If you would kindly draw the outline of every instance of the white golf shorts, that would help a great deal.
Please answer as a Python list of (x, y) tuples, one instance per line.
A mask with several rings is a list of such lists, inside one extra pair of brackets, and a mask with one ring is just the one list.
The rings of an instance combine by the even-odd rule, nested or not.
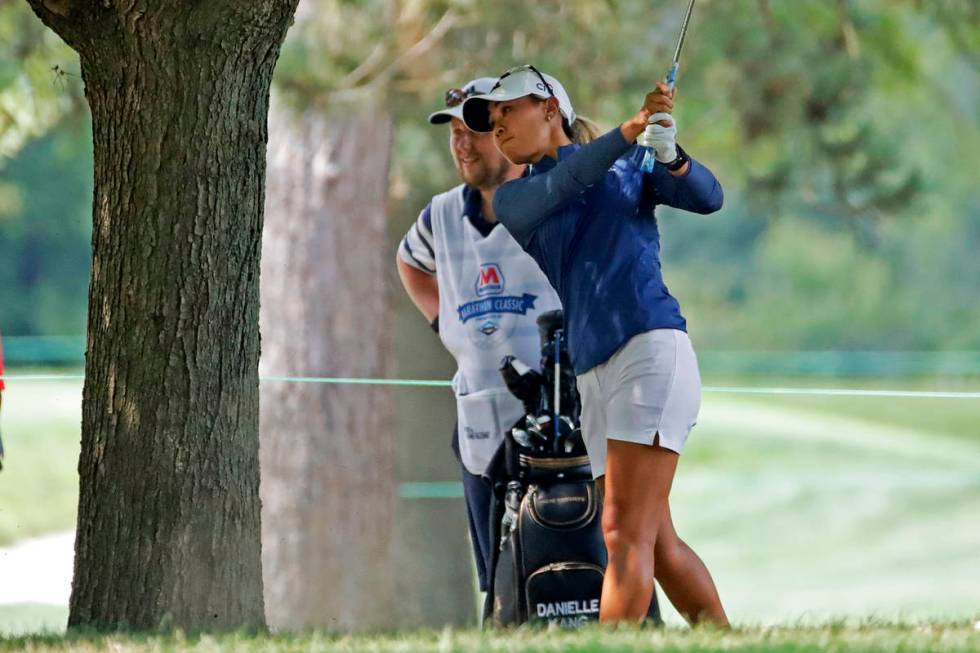
[(692, 428), (696, 422), (700, 407), (701, 385), (696, 356), (689, 338), (685, 332), (673, 329), (657, 329), (634, 336), (607, 361), (576, 377), (582, 406), (581, 423), (583, 437), (590, 459), (593, 475), (597, 478), (605, 474), (608, 439), (651, 445), (659, 432), (659, 446), (680, 453)]

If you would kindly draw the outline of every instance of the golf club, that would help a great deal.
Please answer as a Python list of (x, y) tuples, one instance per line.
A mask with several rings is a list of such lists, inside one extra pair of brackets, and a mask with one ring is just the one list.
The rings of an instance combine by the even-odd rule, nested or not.
[[(679, 69), (679, 61), (692, 13), (695, 0), (690, 0), (683, 22), (673, 57), (672, 63), (667, 73), (665, 80), (669, 89), (673, 92)], [(651, 148), (647, 148), (641, 167), (643, 172), (652, 172), (654, 166), (655, 156)]]

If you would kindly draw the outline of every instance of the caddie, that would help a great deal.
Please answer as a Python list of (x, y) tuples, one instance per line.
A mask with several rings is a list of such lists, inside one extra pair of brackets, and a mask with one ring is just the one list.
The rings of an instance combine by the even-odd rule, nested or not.
[(496, 79), (480, 78), (446, 92), (444, 108), (429, 115), (431, 125), (449, 125), (449, 144), (453, 160), (463, 183), (432, 198), (399, 245), (396, 260), (400, 278), (411, 299), (436, 332), (459, 366), (452, 383), (458, 409), (452, 444), (460, 462), (469, 523), (481, 590), (487, 591), (490, 547), (488, 526), (493, 481), (483, 476), (506, 431), (524, 414), (523, 404), (504, 385), (499, 369), (504, 356), (513, 355), (533, 368), (539, 364), (541, 353), (536, 319), (540, 313), (561, 308), (557, 295), (533, 259), (496, 220), (491, 204), (496, 187), (523, 174), (524, 166), (511, 164), (496, 148), (491, 135), (471, 132), (462, 121), (462, 102), (468, 97), (489, 92)]

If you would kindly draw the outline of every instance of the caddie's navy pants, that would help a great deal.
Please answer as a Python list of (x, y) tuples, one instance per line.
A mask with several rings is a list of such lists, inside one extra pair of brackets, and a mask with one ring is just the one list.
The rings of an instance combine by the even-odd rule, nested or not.
[(470, 473), (461, 462), (458, 446), (458, 434), (454, 426), (452, 445), (456, 458), (460, 463), (461, 474), (472, 546), (478, 575), (480, 591), (488, 591), (488, 568), (490, 564), (491, 548), (489, 526), (490, 512), (492, 496), (492, 486), (490, 481), (483, 477)]

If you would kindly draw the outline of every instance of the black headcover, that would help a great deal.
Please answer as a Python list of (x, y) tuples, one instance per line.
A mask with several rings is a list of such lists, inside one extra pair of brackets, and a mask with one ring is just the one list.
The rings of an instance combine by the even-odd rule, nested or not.
[(510, 392), (523, 402), (526, 414), (538, 414), (544, 408), (541, 404), (542, 392), (542, 387), (544, 383), (544, 376), (539, 372), (525, 365), (514, 356), (508, 355), (502, 360), (500, 371), (506, 385)]

